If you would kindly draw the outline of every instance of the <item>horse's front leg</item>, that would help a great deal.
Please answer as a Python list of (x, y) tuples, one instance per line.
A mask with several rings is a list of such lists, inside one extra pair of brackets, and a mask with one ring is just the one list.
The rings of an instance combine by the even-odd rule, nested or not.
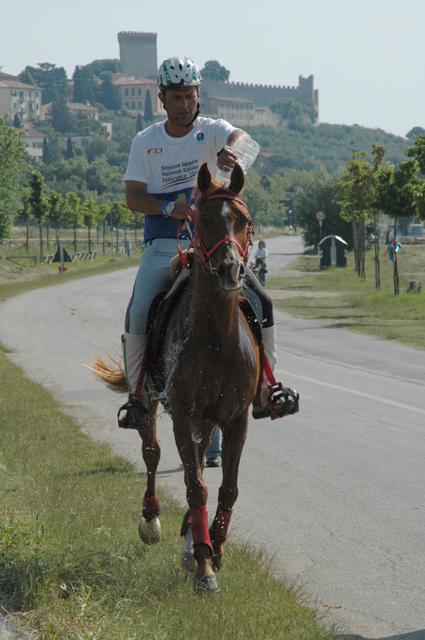
[[(187, 500), (189, 508), (183, 524), (182, 533), (186, 538), (186, 544), (181, 561), (185, 567), (195, 570), (194, 578), (196, 591), (200, 592), (204, 591), (215, 592), (219, 590), (214, 570), (211, 565), (211, 559), (213, 552), (209, 534), (207, 518), (207, 508), (208, 490), (203, 477), (203, 461), (210, 438), (212, 427), (207, 428), (208, 433), (201, 433), (200, 423), (192, 418), (188, 424), (187, 418), (180, 421), (174, 412), (173, 414), (174, 430), (177, 447), (185, 470), (185, 479)], [(191, 551), (192, 547), (194, 563), (191, 560)]]
[(217, 572), (221, 567), (223, 554), (223, 544), (227, 537), (232, 513), (232, 509), (238, 497), (238, 487), (237, 483), (240, 460), (247, 433), (248, 417), (247, 413), (233, 422), (228, 428), (223, 427), (222, 460), (222, 483), (219, 489), (218, 506), (214, 520), (210, 528), (210, 537), (212, 542), (213, 550), (212, 565)]
[(148, 425), (142, 430), (138, 432), (142, 439), (142, 453), (147, 471), (147, 486), (143, 501), (143, 518), (139, 524), (139, 534), (143, 542), (149, 545), (156, 544), (159, 540), (161, 536), (161, 527), (159, 519), (161, 514), (160, 507), (155, 487), (156, 477), (156, 473), (160, 458), (160, 447), (157, 439), (156, 428), (156, 419), (157, 401), (150, 402), (150, 419)]

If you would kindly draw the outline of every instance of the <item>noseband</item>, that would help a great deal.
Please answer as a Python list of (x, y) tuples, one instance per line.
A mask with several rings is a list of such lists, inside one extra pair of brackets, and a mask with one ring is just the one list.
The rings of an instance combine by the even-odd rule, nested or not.
[[(222, 239), (209, 250), (205, 246), (199, 234), (198, 227), (198, 221), (199, 209), (197, 209), (195, 219), (195, 237), (191, 237), (191, 245), (203, 261), (204, 265), (212, 272), (216, 272), (217, 268), (212, 265), (210, 261), (211, 256), (223, 243), (230, 242), (236, 244), (240, 251), (243, 257), (244, 267), (247, 264), (249, 252), (253, 244), (250, 235), (255, 233), (249, 214), (247, 224), (248, 225), (246, 241), (244, 247), (234, 238), (230, 237), (226, 237)], [(245, 202), (233, 195), (225, 193), (219, 193), (208, 196), (204, 201), (203, 204), (211, 200), (217, 199), (236, 202), (244, 207), (248, 212), (248, 208)], [(179, 253), (183, 265), (187, 267), (187, 258), (181, 250), (180, 245), (178, 245)], [(177, 237), (179, 237), (184, 221), (182, 220), (179, 225)]]

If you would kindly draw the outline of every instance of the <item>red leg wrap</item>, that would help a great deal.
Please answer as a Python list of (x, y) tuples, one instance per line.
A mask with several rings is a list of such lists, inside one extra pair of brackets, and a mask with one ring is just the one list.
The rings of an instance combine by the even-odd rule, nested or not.
[(144, 494), (143, 505), (143, 517), (146, 519), (152, 519), (152, 516), (161, 516), (161, 512), (157, 494), (155, 492), (154, 496), (149, 497)]
[(189, 509), (192, 534), (193, 538), (193, 545), (202, 544), (208, 545), (211, 551), (211, 555), (213, 555), (213, 550), (209, 534), (207, 519), (207, 506), (197, 508)]
[(218, 508), (216, 526), (214, 535), (213, 542), (220, 541), (224, 541), (228, 535), (228, 531), (232, 514), (232, 511), (227, 511), (220, 508)]

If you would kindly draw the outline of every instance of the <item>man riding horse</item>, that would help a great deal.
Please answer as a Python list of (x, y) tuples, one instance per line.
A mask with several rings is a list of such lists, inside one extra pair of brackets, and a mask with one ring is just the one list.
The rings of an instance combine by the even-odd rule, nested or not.
[[(118, 411), (119, 425), (124, 428), (144, 429), (149, 419), (149, 401), (146, 384), (148, 372), (145, 362), (147, 320), (150, 306), (157, 294), (168, 288), (170, 280), (170, 260), (178, 253), (177, 232), (180, 222), (184, 221), (193, 228), (196, 210), (194, 204), (196, 196), (195, 190), (198, 170), (205, 162), (214, 178), (218, 169), (231, 172), (238, 159), (231, 149), (237, 140), (249, 135), (225, 121), (199, 117), (199, 97), (201, 74), (196, 64), (189, 58), (174, 57), (164, 61), (159, 68), (158, 79), (159, 97), (167, 113), (166, 120), (155, 124), (138, 133), (133, 140), (125, 177), (127, 207), (132, 210), (145, 214), (144, 239), (146, 247), (135, 281), (133, 293), (127, 312), (125, 331), (122, 337), (123, 356), (126, 380), (129, 388), (129, 399)], [(253, 407), (253, 418), (282, 417), (294, 412), (294, 405), (298, 409), (298, 394), (277, 383), (272, 387), (264, 374)], [(272, 300), (247, 267), (245, 279), (251, 294), (259, 300), (262, 313), (262, 341), (265, 359), (273, 372), (277, 361), (276, 342), (276, 329), (274, 324)], [(185, 229), (180, 238), (181, 249), (188, 249), (191, 235)]]

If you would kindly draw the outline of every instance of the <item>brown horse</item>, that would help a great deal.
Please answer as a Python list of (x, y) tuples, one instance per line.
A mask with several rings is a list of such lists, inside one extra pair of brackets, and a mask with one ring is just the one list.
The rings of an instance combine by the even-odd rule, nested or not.
[[(248, 411), (256, 392), (260, 370), (259, 346), (240, 308), (240, 291), (244, 284), (245, 267), (252, 226), (246, 206), (238, 197), (244, 186), (244, 176), (239, 164), (234, 167), (228, 189), (213, 180), (205, 163), (199, 171), (195, 249), (191, 278), (171, 316), (159, 360), (149, 364), (152, 379), (159, 371), (166, 387), (160, 397), (172, 417), (175, 440), (184, 468), (188, 510), (182, 528), (186, 543), (182, 558), (183, 566), (195, 570), (195, 590), (218, 591), (215, 572), (221, 565), (223, 550), (233, 507), (238, 495), (237, 479), (240, 459), (247, 431)], [(139, 432), (143, 442), (142, 451), (147, 470), (147, 486), (139, 532), (143, 541), (149, 544), (157, 542), (160, 536), (159, 508), (155, 490), (155, 478), (160, 456), (160, 449), (156, 435), (156, 417), (158, 393), (150, 389), (150, 425)], [(206, 509), (208, 492), (203, 476), (205, 453), (217, 426), (221, 427), (223, 435), (222, 458), (222, 483), (219, 490), (217, 510), (214, 521), (208, 530)], [(99, 358), (92, 368), (115, 389), (122, 381), (123, 375), (109, 367)]]

